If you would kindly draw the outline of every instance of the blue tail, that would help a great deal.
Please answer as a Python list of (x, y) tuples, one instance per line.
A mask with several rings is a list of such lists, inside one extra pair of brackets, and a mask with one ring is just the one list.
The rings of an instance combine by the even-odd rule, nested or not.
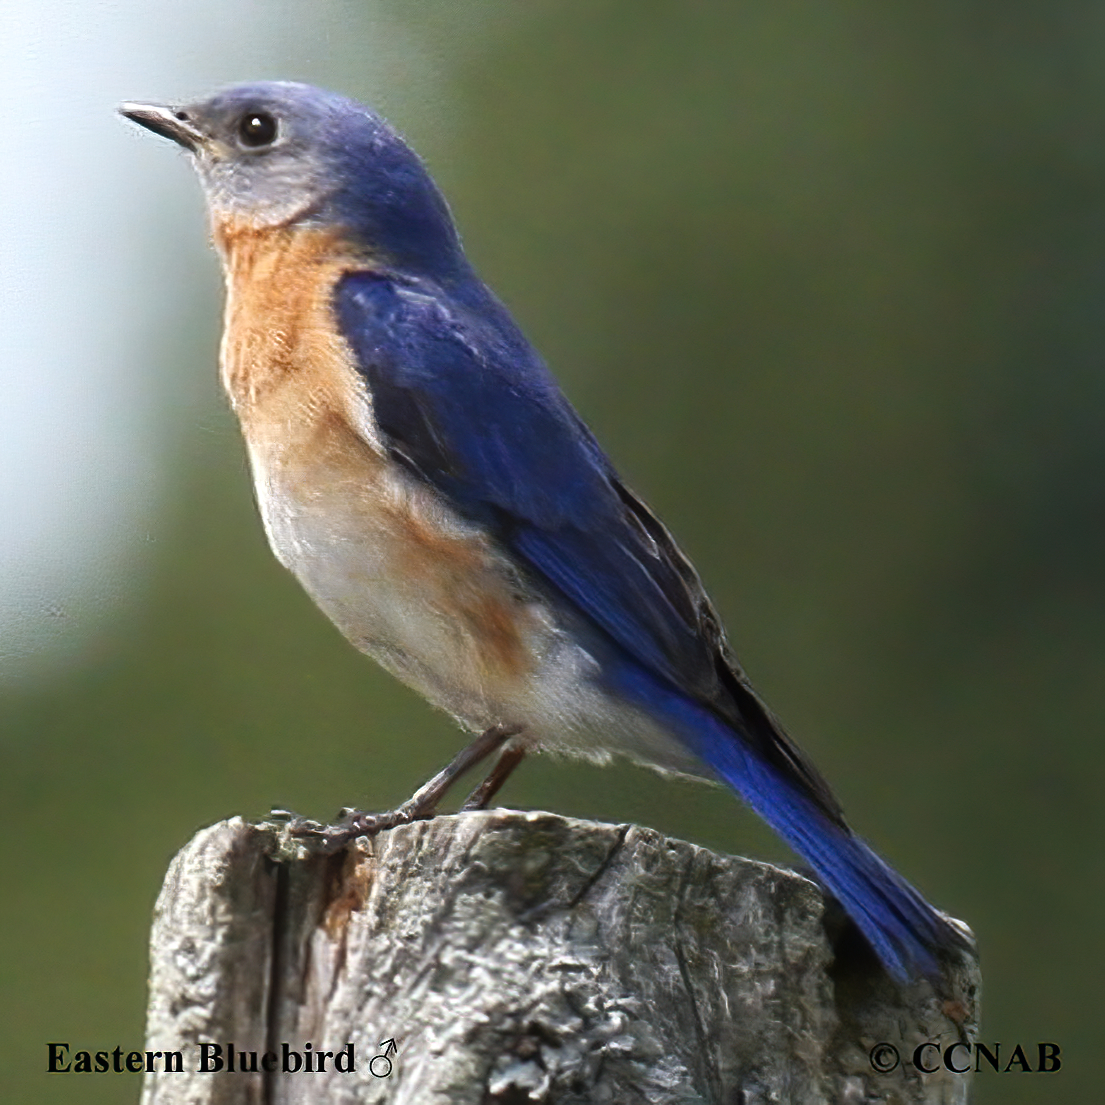
[(700, 754), (793, 849), (810, 862), (820, 879), (854, 921), (890, 973), (901, 982), (919, 973), (933, 979), (941, 974), (936, 951), (961, 941), (955, 929), (906, 881), (850, 830), (832, 823), (761, 760), (739, 747), (730, 732), (718, 734), (730, 747), (711, 741)]
[(688, 747), (741, 796), (797, 853), (804, 857), (858, 927), (890, 974), (903, 983), (919, 973), (933, 980), (940, 978), (939, 951), (966, 946), (966, 937), (840, 820), (834, 820), (783, 771), (762, 755), (728, 723), (706, 707), (669, 688), (634, 665), (626, 665), (617, 678), (618, 687), (654, 715), (662, 717)]

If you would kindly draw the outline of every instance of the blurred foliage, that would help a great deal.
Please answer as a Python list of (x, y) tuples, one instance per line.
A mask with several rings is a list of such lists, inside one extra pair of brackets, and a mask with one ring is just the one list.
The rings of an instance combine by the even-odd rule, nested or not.
[[(1061, 1043), (1065, 1070), (1051, 1077), (978, 1076), (976, 1102), (1090, 1101), (1103, 921), (1100, 799), (1105, 676), (1105, 382), (1101, 302), (1105, 302), (1105, 14), (1091, 3), (719, 3), (595, 1), (472, 4), (462, 29), (455, 6), (436, 0), (403, 17), (445, 76), (453, 131), (430, 158), (477, 266), (515, 312), (631, 483), (656, 507), (700, 566), (750, 675), (835, 785), (854, 824), (937, 903), (971, 922), (980, 940), (986, 984), (983, 1040)], [(4, 990), (12, 994), (0, 1078), (10, 1100), (118, 1101), (119, 1080), (82, 1085), (25, 1073), (47, 1039), (94, 1047), (141, 1041), (145, 930), (167, 858), (202, 823), (279, 804), (324, 817), (343, 804), (393, 805), (459, 746), (458, 731), (350, 649), (269, 555), (253, 506), (236, 430), (216, 394), (213, 366), (203, 409), (193, 411), (148, 561), (154, 583), (73, 674), (1, 702), (0, 785), (9, 828), (5, 857)], [(526, 763), (503, 800), (607, 819), (635, 819), (718, 848), (786, 860), (786, 850), (726, 794), (624, 766), (607, 770), (547, 761)], [(164, 341), (163, 373), (192, 372), (214, 357), (217, 317), (214, 271)], [(415, 141), (434, 130), (432, 103), (393, 118)], [(358, 95), (357, 76), (315, 61), (308, 77)]]

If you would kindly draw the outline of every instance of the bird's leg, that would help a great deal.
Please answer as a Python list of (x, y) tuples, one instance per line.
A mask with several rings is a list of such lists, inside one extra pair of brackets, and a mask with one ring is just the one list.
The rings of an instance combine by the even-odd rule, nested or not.
[[(393, 810), (376, 814), (353, 810), (342, 810), (342, 822), (333, 826), (322, 826), (308, 820), (296, 820), (289, 826), (292, 836), (319, 838), (327, 850), (336, 850), (360, 836), (371, 836), (403, 824), (432, 817), (438, 805), (455, 779), (485, 759), (522, 730), (521, 726), (496, 725), (488, 729), (469, 744), (441, 771), (420, 788), (405, 802)], [(505, 773), (488, 794), (488, 799), (506, 777)], [(499, 772), (497, 766), (492, 775)]]
[(509, 776), (527, 754), (520, 746), (511, 746), (503, 750), (495, 766), (483, 781), (471, 793), (461, 807), (461, 811), (468, 811), (484, 809), (495, 795)]
[(492, 754), (511, 738), (521, 732), (522, 726), (496, 725), (487, 730), (474, 740), (453, 759), (450, 764), (430, 780), (394, 812), (403, 815), (398, 823), (430, 817), (452, 784), (457, 778)]

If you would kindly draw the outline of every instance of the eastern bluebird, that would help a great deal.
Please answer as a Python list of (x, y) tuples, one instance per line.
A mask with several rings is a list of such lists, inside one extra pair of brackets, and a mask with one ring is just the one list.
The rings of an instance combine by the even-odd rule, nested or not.
[(810, 863), (894, 977), (939, 976), (942, 952), (967, 945), (969, 938), (853, 834), (826, 782), (750, 687), (694, 569), (662, 524), (625, 484), (510, 315), (469, 266), (445, 201), (418, 157), (379, 115), (349, 99), (299, 83), (269, 82), (234, 86), (190, 107), (123, 104), (123, 115), (189, 150), (202, 180), (227, 289), (220, 373), (245, 438), (264, 527), (273, 551), (350, 641), (479, 736), (438, 776), (390, 815), (351, 814), (330, 842), (430, 815), (454, 776), (501, 748), (501, 759), (465, 807), (481, 808), (528, 750), (549, 749), (603, 763), (619, 753), (659, 769), (726, 782)]

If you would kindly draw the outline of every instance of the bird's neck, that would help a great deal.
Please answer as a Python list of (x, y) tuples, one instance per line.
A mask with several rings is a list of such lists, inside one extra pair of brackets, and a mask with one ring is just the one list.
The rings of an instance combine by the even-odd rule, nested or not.
[(213, 240), (222, 260), (226, 286), (224, 330), (220, 354), (222, 383), (245, 428), (247, 421), (289, 385), (301, 391), (306, 376), (346, 372), (351, 353), (338, 332), (333, 310), (333, 287), (346, 270), (364, 265), (351, 255), (337, 230), (299, 226), (260, 227), (240, 219), (224, 218), (213, 221)]

